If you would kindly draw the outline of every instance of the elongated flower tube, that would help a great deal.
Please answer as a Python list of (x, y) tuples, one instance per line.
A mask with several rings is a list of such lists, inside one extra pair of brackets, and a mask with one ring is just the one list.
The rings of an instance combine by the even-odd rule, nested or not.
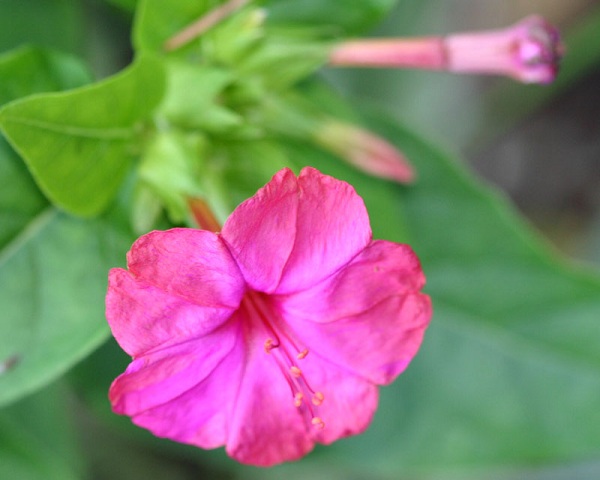
[(564, 49), (558, 30), (549, 24), (541, 16), (530, 16), (505, 29), (476, 32), (458, 33), (443, 37), (401, 38), (389, 39), (373, 39), (344, 42), (334, 47), (330, 55), (330, 64), (337, 66), (355, 66), (388, 67), (442, 70), (457, 73), (468, 73), (506, 75), (524, 83), (550, 83), (555, 79)]
[(248, 465), (267, 466), (303, 457), (317, 443), (328, 444), (340, 438), (365, 431), (377, 407), (379, 385), (389, 384), (405, 369), (418, 350), (431, 315), (430, 299), (421, 292), (425, 280), (418, 260), (409, 246), (381, 240), (373, 240), (364, 203), (349, 184), (324, 175), (312, 168), (304, 168), (297, 178), (288, 168), (281, 171), (253, 197), (241, 204), (228, 218), (220, 233), (184, 228), (152, 232), (137, 239), (127, 256), (128, 269), (111, 269), (106, 305), (107, 320), (118, 343), (134, 360), (110, 387), (109, 396), (114, 412), (131, 416), (133, 422), (159, 436), (209, 449), (224, 446), (230, 456)]
[(359, 169), (372, 175), (402, 183), (409, 183), (415, 180), (415, 171), (404, 154), (382, 137), (357, 126), (334, 120), (322, 122), (319, 128), (315, 130), (313, 137), (317, 144), (329, 151), (336, 154)]

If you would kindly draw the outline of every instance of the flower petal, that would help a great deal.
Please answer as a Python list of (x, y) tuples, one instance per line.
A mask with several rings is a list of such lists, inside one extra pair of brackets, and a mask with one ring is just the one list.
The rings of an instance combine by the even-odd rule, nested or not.
[(158, 436), (165, 437), (181, 442), (194, 444), (203, 448), (214, 448), (226, 444), (228, 422), (235, 399), (242, 372), (244, 352), (238, 324), (229, 323), (200, 339), (170, 347), (141, 357), (130, 364), (126, 372), (114, 381), (109, 394), (115, 412), (130, 415), (134, 423), (147, 429)]
[(248, 283), (255, 289), (264, 292), (286, 293), (304, 289), (324, 279), (346, 264), (368, 244), (371, 238), (368, 216), (363, 201), (349, 184), (322, 174), (315, 169), (309, 167), (302, 170), (297, 180), (289, 169), (285, 169), (276, 174), (270, 182), (253, 197), (239, 206), (225, 223), (222, 234)]
[(320, 443), (329, 444), (341, 438), (361, 433), (368, 427), (377, 408), (378, 402), (378, 388), (372, 383), (350, 372), (346, 369), (329, 362), (313, 352), (303, 360), (299, 362), (303, 373), (310, 384), (315, 390), (322, 393), (324, 398), (321, 404), (317, 406), (312, 406), (314, 415), (319, 417), (324, 423), (324, 429), (311, 429), (313, 439)]
[(303, 169), (298, 179), (300, 194), (300, 200), (297, 213), (297, 231), (294, 246), (284, 270), (277, 293), (285, 293), (305, 289), (329, 276), (346, 264), (369, 244), (372, 235), (365, 205), (352, 186), (347, 183), (323, 174), (311, 167)]
[[(250, 348), (254, 355), (247, 364), (235, 408), (226, 449), (228, 454), (240, 462), (260, 466), (269, 466), (286, 461), (296, 460), (312, 450), (315, 442), (328, 444), (340, 438), (362, 432), (368, 425), (377, 407), (378, 393), (375, 385), (337, 365), (328, 362), (317, 355), (310, 355), (298, 363), (302, 368), (304, 377), (299, 382), (305, 382), (324, 394), (324, 402), (319, 406), (313, 405), (308, 387), (304, 386), (305, 404), (298, 407), (294, 406), (294, 395), (274, 356), (280, 353), (276, 349), (269, 354), (258, 351), (261, 345), (254, 345)], [(323, 430), (312, 424), (313, 418), (322, 419), (325, 425)]]
[(418, 349), (431, 316), (430, 298), (419, 292), (424, 283), (424, 278), (417, 258), (409, 247), (384, 241), (375, 241), (339, 273), (311, 289), (278, 299), (278, 306), (288, 324), (305, 346), (334, 363), (355, 372), (377, 384), (387, 384), (404, 370)]
[(296, 233), (296, 213), (298, 206), (298, 190), (296, 176), (287, 168), (280, 171), (262, 188), (252, 197), (240, 204), (225, 222), (221, 234), (237, 262), (248, 284), (255, 290), (267, 292), (275, 289), (279, 282), (283, 270), (294, 244)]
[(128, 271), (121, 269), (112, 269), (109, 274), (109, 284), (106, 299), (106, 316), (114, 336), (122, 348), (131, 356), (137, 357), (148, 351), (198, 338), (223, 324), (234, 312), (234, 308), (200, 306), (176, 295), (164, 291), (141, 280), (137, 280)]
[(153, 231), (139, 238), (132, 247), (127, 256), (129, 270), (136, 277), (142, 279), (166, 292), (179, 296), (199, 305), (208, 306), (237, 308), (244, 292), (245, 286), (242, 276), (228, 249), (217, 235), (208, 231), (186, 228), (177, 228), (165, 231)]
[[(263, 349), (264, 336), (260, 333), (250, 331), (246, 336), (247, 354), (245, 367), (236, 402), (232, 413), (226, 450), (231, 457), (243, 463), (258, 466), (269, 466), (279, 463), (298, 459), (310, 451), (314, 445), (306, 419), (294, 405), (294, 395), (288, 382), (287, 373), (281, 367), (276, 357), (279, 353), (267, 354)], [(247, 329), (250, 322), (240, 317)]]

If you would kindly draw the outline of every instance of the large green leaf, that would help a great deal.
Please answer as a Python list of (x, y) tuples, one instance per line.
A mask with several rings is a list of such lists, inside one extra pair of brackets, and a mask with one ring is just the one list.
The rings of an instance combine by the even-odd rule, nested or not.
[(134, 155), (142, 122), (149, 117), (162, 98), (164, 87), (163, 71), (159, 62), (149, 57), (142, 57), (126, 70), (104, 81), (67, 92), (39, 94), (7, 104), (0, 112), (0, 125), (8, 140), (26, 162), (34, 177), (44, 192), (56, 205), (76, 215), (89, 216), (99, 214), (114, 197)]
[(85, 221), (66, 216), (49, 206), (34, 184), (24, 165), (3, 142), (0, 146), (0, 275), (0, 304), (2, 308), (0, 315), (0, 405), (10, 402), (36, 389), (58, 376), (102, 342), (109, 333), (104, 320), (104, 298), (107, 271), (110, 267), (121, 263), (132, 239), (122, 221), (115, 214), (92, 221)]
[(68, 406), (64, 388), (59, 385), (54, 385), (12, 406), (0, 410), (0, 478), (20, 480), (75, 480), (81, 477), (83, 468), (68, 415)]
[(0, 56), (0, 105), (22, 97), (37, 93), (70, 89), (79, 87), (91, 81), (90, 74), (80, 61), (74, 57), (61, 53), (30, 46), (25, 46), (6, 53)]
[(18, 159), (4, 140), (0, 136), (0, 248), (4, 247), (26, 227), (33, 217), (48, 206), (47, 200), (37, 189), (27, 172), (25, 165)]
[(392, 478), (419, 473), (425, 478), (467, 478), (467, 472), (475, 472), (475, 478), (481, 478), (481, 469), (501, 471), (496, 478), (524, 478), (525, 471), (600, 456), (600, 410), (597, 405), (600, 379), (600, 278), (569, 266), (527, 227), (503, 200), (466, 174), (452, 159), (407, 130), (372, 116), (369, 120), (408, 154), (420, 175), (416, 185), (401, 187), (366, 177), (328, 156), (303, 146), (290, 150), (297, 163), (314, 165), (324, 171), (351, 182), (364, 197), (371, 216), (375, 237), (410, 242), (419, 254), (428, 279), (427, 291), (433, 299), (434, 317), (419, 356), (395, 384), (382, 390), (381, 405), (371, 428), (363, 435), (320, 448), (300, 464), (284, 466), (257, 474), (257, 478), (301, 478), (319, 474), (327, 478), (346, 478), (350, 471), (357, 478)]

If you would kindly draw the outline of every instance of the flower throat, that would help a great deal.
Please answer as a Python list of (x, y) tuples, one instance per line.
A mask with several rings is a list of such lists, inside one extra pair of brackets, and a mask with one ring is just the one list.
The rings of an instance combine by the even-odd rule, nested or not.
[(325, 428), (325, 423), (317, 413), (318, 408), (323, 402), (325, 398), (322, 392), (314, 390), (309, 383), (300, 366), (309, 353), (308, 349), (299, 347), (291, 334), (287, 331), (283, 322), (275, 322), (271, 320), (279, 318), (260, 293), (256, 292), (248, 292), (243, 300), (251, 317), (259, 321), (264, 328), (267, 334), (264, 344), (264, 352), (272, 357), (291, 391), (291, 400), (296, 407), (302, 410), (304, 414), (310, 417), (310, 425), (319, 430)]

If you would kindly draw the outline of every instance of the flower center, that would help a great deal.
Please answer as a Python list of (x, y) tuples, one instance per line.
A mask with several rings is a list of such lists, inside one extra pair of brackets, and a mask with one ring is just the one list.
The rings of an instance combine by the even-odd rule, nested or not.
[(306, 415), (310, 417), (310, 424), (317, 429), (323, 429), (325, 424), (317, 412), (318, 408), (325, 399), (323, 393), (312, 388), (301, 368), (301, 363), (309, 353), (308, 348), (300, 348), (292, 334), (262, 294), (255, 292), (248, 292), (245, 297), (247, 306), (253, 318), (258, 319), (264, 328), (267, 335), (264, 344), (264, 352), (272, 358), (289, 386), (293, 403), (298, 408)]

